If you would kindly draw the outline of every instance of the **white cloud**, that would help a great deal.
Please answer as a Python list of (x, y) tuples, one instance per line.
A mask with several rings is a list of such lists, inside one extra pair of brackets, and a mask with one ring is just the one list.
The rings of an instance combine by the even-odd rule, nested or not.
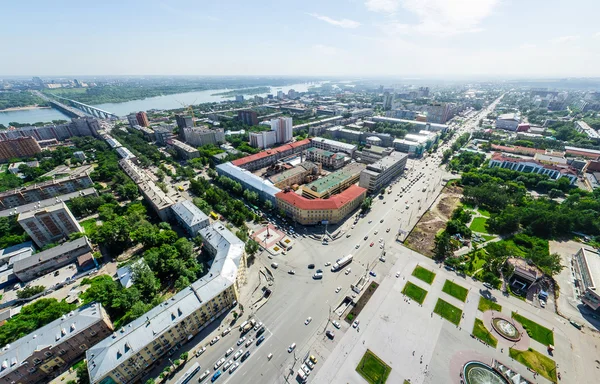
[(401, 23), (397, 21), (391, 22), (383, 27), (390, 32), (405, 34), (422, 34), (440, 36), (447, 36), (480, 31), (482, 21), (490, 15), (500, 0), (403, 0), (399, 1), (387, 0), (367, 0), (366, 5), (370, 10), (376, 10), (382, 12), (395, 12), (399, 6), (416, 15), (419, 20), (416, 24)]
[(400, 4), (400, 0), (368, 0), (364, 3), (368, 9), (372, 11), (377, 12), (393, 13), (399, 8)]
[(562, 36), (551, 40), (551, 42), (560, 44), (562, 43), (566, 43), (575, 41), (579, 39), (581, 37), (577, 35), (568, 35), (566, 36)]
[(323, 15), (312, 13), (307, 14), (309, 15), (320, 20), (332, 25), (337, 26), (343, 28), (350, 28), (350, 29), (359, 27), (361, 25), (360, 22), (354, 21), (355, 20), (343, 19), (337, 20)]

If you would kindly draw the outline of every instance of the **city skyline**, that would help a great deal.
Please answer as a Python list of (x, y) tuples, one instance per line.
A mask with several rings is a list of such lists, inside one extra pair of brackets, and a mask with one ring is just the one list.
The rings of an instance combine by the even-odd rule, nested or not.
[(600, 77), (600, 30), (593, 21), (600, 5), (590, 0), (582, 0), (566, 3), (558, 1), (465, 0), (338, 0), (327, 2), (307, 1), (299, 3), (263, 2), (258, 4), (239, 1), (200, 3), (183, 0), (166, 3), (159, 1), (132, 1), (125, 4), (86, 4), (64, 1), (64, 6), (37, 1), (3, 5), (5, 21), (0, 27), (0, 33), (11, 38), (4, 42), (5, 59), (0, 64), (0, 76), (69, 76), (80, 74), (103, 76), (162, 75), (321, 76), (522, 77)]

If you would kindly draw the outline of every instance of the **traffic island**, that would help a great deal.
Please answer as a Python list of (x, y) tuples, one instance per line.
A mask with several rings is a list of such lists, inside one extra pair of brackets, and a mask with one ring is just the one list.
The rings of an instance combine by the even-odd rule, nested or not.
[(345, 319), (350, 325), (360, 313), (371, 297), (375, 292), (379, 286), (376, 282), (372, 282), (364, 292), (357, 302), (352, 308), (351, 310), (345, 318)]
[(384, 362), (371, 351), (367, 349), (356, 369), (357, 372), (370, 384), (384, 384), (391, 373), (391, 367)]

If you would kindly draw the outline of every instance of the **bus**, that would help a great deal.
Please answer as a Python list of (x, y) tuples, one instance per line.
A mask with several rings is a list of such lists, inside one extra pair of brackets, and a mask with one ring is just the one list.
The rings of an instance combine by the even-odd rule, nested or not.
[(192, 379), (195, 374), (199, 372), (200, 368), (200, 366), (198, 362), (194, 363), (190, 369), (188, 369), (180, 379), (176, 381), (176, 384), (187, 384)]
[(331, 268), (332, 273), (341, 269), (352, 261), (353, 257), (350, 253), (349, 255), (343, 257), (337, 260), (336, 261)]

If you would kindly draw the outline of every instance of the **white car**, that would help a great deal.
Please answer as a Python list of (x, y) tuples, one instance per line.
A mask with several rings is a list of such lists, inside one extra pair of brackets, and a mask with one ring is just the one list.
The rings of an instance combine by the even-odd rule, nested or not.
[(225, 336), (231, 332), (231, 328), (229, 327), (223, 331), (221, 336)]
[(347, 268), (345, 274), (348, 275), (351, 273), (351, 268)]
[(337, 327), (335, 328), (340, 329), (341, 326), (339, 322), (337, 321), (333, 321), (332, 323), (334, 327)]
[(206, 346), (203, 346), (203, 347), (199, 349), (195, 352), (195, 356), (198, 357), (203, 353), (206, 351)]
[(312, 321), (312, 317), (308, 317), (305, 321), (305, 325), (307, 325)]
[(306, 366), (310, 368), (311, 370), (314, 369), (314, 363), (312, 363), (308, 358), (305, 362)]
[(296, 348), (296, 344), (294, 343), (292, 343), (288, 348), (288, 353), (290, 353)]
[(217, 361), (214, 367), (214, 370), (216, 370), (222, 365), (225, 363), (225, 358), (221, 358), (221, 359)]
[(355, 248), (358, 249), (360, 246), (360, 244), (356, 244)]
[(540, 306), (543, 308), (545, 308), (546, 304), (546, 302), (544, 301), (540, 301)]
[(304, 363), (301, 367), (301, 368), (304, 372), (306, 375), (310, 375), (311, 371)]
[(216, 343), (220, 340), (220, 336), (217, 336), (211, 340), (210, 345), (214, 345)]
[(209, 375), (210, 375), (210, 370), (206, 370), (205, 372), (201, 374), (198, 381), (199, 381), (199, 382), (203, 380)]
[(223, 371), (225, 371), (233, 364), (233, 360), (229, 360), (223, 367)]
[(332, 264), (329, 262), (327, 262), (323, 265), (325, 266), (329, 266)]
[(341, 287), (339, 286), (338, 286), (335, 291), (335, 293), (337, 293), (341, 291)]
[(254, 331), (257, 331), (263, 324), (264, 323), (261, 322), (257, 323), (254, 327)]
[(377, 229), (374, 233), (374, 235), (377, 235), (378, 233)]
[(249, 347), (254, 341), (254, 339), (252, 338), (250, 338), (246, 341), (245, 346), (245, 347)]
[(244, 343), (246, 339), (245, 335), (243, 338), (242, 336), (242, 338), (238, 340), (237, 344), (238, 346)]
[(233, 359), (235, 360), (239, 359), (242, 355), (243, 354), (243, 350), (241, 349), (239, 350), (234, 354)]
[(230, 374), (234, 372), (240, 365), (240, 363), (239, 362), (235, 362), (237, 363), (233, 364), (229, 370), (229, 372)]
[(396, 276), (397, 279), (400, 275), (400, 272), (398, 271), (395, 276)]
[(352, 328), (357, 328), (359, 324), (359, 321), (357, 320), (355, 320), (352, 326), (354, 327)]
[(228, 356), (232, 353), (233, 353), (234, 349), (233, 347), (232, 347), (228, 349), (225, 354), (226, 358)]

